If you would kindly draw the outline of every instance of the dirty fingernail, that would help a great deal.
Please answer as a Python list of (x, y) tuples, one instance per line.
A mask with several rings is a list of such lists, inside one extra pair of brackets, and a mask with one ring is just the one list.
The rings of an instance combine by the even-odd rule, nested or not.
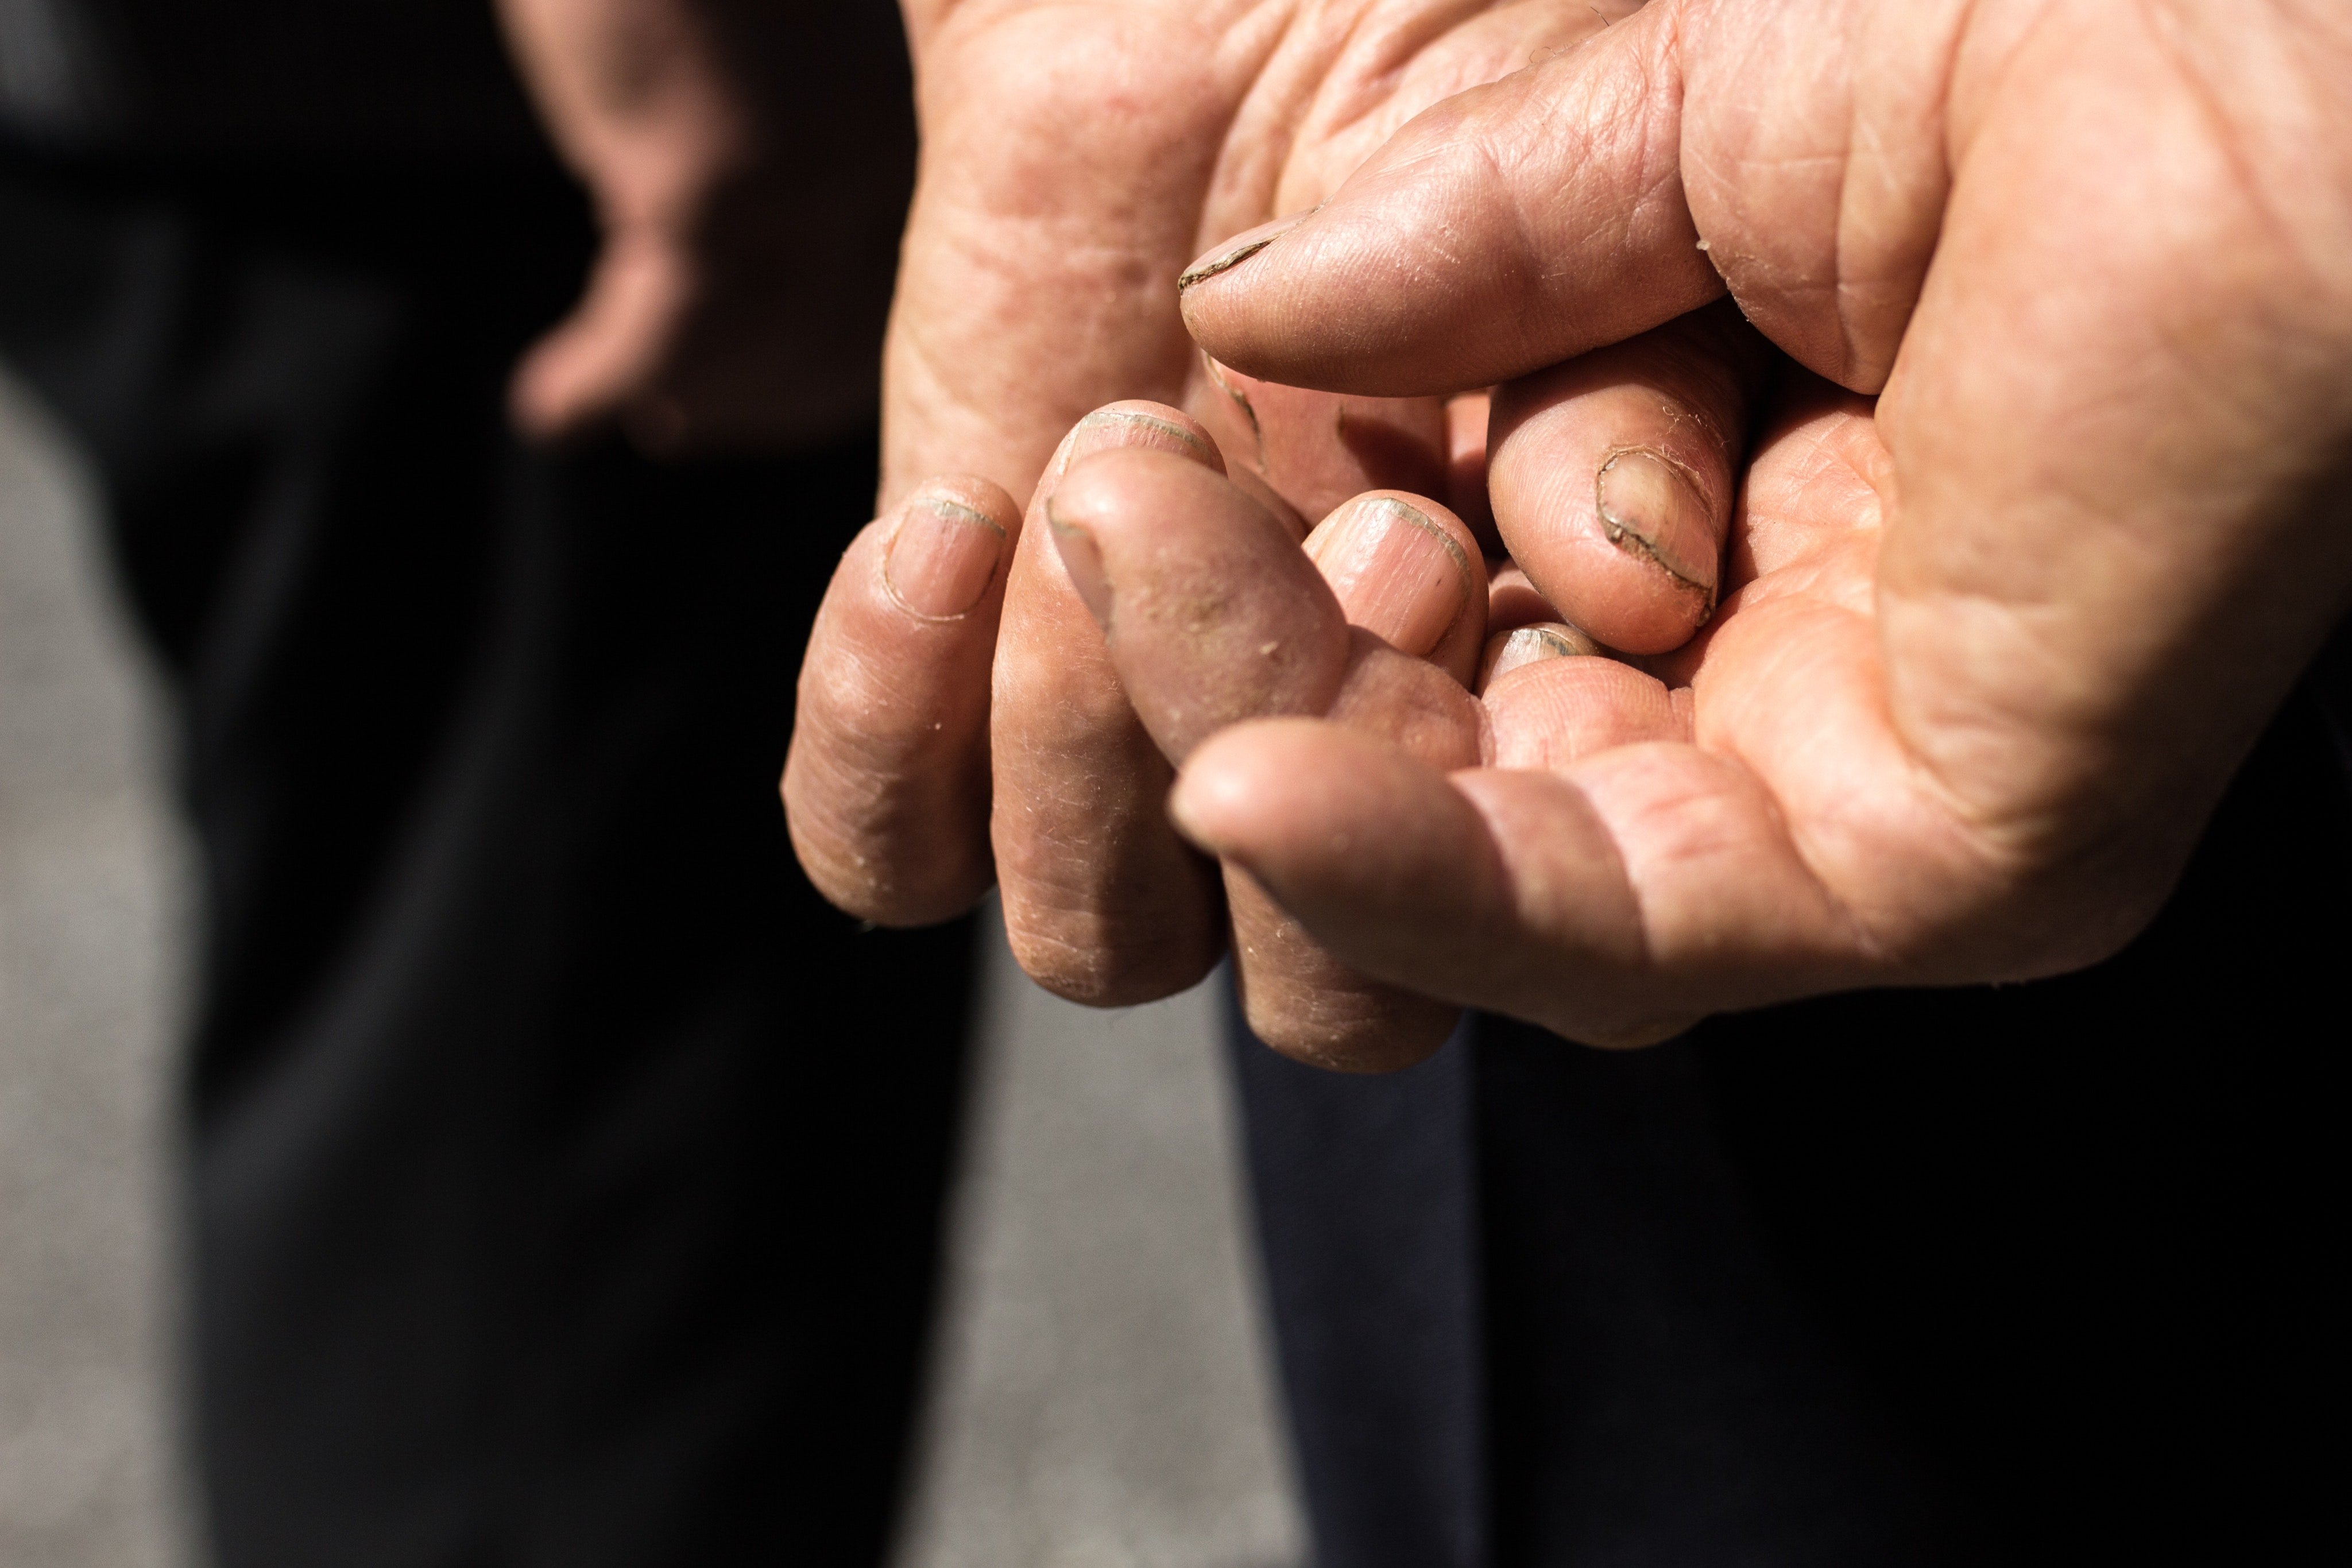
[(1206, 439), (1175, 420), (1142, 409), (1104, 408), (1085, 416), (1073, 430), (1065, 460), (1065, 471), (1093, 453), (1113, 449), (1139, 449), (1163, 452), (1222, 468), (1213, 447)]
[(1470, 574), (1465, 553), (1453, 536), (1420, 509), (1391, 497), (1356, 502), (1329, 519), (1308, 542), (1309, 552), (1337, 596), (1349, 622), (1374, 632), (1402, 652), (1417, 657), (1432, 653), (1459, 616), (1470, 594)]
[(912, 613), (930, 619), (951, 619), (970, 612), (984, 595), (999, 566), (1008, 537), (1004, 529), (982, 511), (946, 497), (919, 495), (908, 501), (884, 561), (885, 580), (893, 597)]
[(1238, 235), (1190, 265), (1178, 277), (1177, 288), (1180, 295), (1202, 282), (1223, 273), (1250, 259), (1318, 210), (1319, 206), (1269, 222)]
[(1476, 688), (1481, 691), (1505, 674), (1524, 666), (1556, 658), (1599, 655), (1600, 646), (1580, 630), (1562, 622), (1524, 626), (1491, 636), (1484, 651)]
[(1107, 632), (1109, 628), (1112, 606), (1111, 589), (1102, 563), (1099, 549), (1090, 531), (1056, 515), (1053, 500), (1047, 499), (1045, 516), (1062, 559), (1073, 583), (1096, 623)]
[(1596, 480), (1596, 502), (1600, 519), (1609, 540), (1625, 550), (1649, 559), (1682, 584), (1713, 600), (1717, 580), (1717, 544), (1711, 508), (1685, 468), (1646, 448), (1615, 452), (1601, 468)]

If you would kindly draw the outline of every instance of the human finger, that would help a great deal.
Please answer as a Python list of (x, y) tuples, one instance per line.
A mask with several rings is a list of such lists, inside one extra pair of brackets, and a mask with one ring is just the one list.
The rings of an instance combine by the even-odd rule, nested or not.
[(1488, 487), (1500, 538), (1513, 560), (1563, 618), (1609, 647), (1637, 654), (1663, 653), (1686, 642), (1713, 611), (1721, 592), (1723, 559), (1753, 399), (1771, 359), (1769, 348), (1727, 303), (1694, 313), (1651, 332), (1497, 388), (1489, 432)]
[(1066, 434), (1037, 486), (1013, 569), (991, 687), (993, 810), (990, 827), (1009, 944), (1024, 970), (1048, 990), (1093, 1006), (1132, 1005), (1185, 989), (1207, 973), (1223, 948), (1224, 917), (1217, 869), (1180, 840), (1163, 814), (1171, 767), (1133, 711), (1100, 633), (1051, 538), (1045, 514), (1073, 465), (1106, 450), (1151, 454), (1212, 479), (1223, 472), (1216, 444), (1196, 420), (1164, 403), (1118, 402), (1089, 413)]
[(1943, 114), (1954, 77), (1953, 7), (1860, 7), (1817, 0), (1754, 8), (1656, 0), (1537, 67), (1444, 99), (1406, 124), (1318, 206), (1229, 242), (1186, 269), (1182, 312), (1196, 341), (1228, 366), (1286, 382), (1365, 395), (1442, 394), (1521, 376), (1667, 322), (1728, 290), (1776, 345), (1823, 376), (1866, 392), (1884, 386), (1936, 247), (1953, 153)]
[(1629, 337), (1687, 312), (1724, 291), (1681, 196), (1678, 35), (1655, 4), (1548, 63), (1441, 101), (1407, 124), (1317, 209), (1240, 237), (1189, 267), (1181, 281), (1183, 318), (1196, 342), (1228, 367), (1285, 382), (1376, 397), (1443, 394), (1501, 382)]
[(1305, 540), (1305, 552), (1330, 588), (1348, 623), (1370, 631), (1396, 650), (1435, 665), (1467, 688), (1476, 669), (1485, 638), (1486, 580), (1478, 541), (1470, 528), (1447, 509), (1394, 489), (1355, 497), (1333, 510)]
[(1768, 796), (1739, 768), (1684, 744), (1617, 747), (1565, 773), (1475, 768), (1447, 773), (1388, 745), (1330, 725), (1286, 719), (1225, 730), (1189, 758), (1171, 801), (1171, 814), (1194, 842), (1248, 870), (1315, 938), (1360, 970), (1407, 990), (1522, 1017), (1591, 1045), (1632, 1046), (1665, 1039), (1708, 1012), (1774, 991), (1793, 995), (1832, 984), (1850, 970), (1851, 932), (1777, 821)]
[[(1351, 503), (1318, 532), (1322, 566), (1292, 544), (1279, 521), (1234, 485), (1150, 455), (1111, 454), (1075, 469), (1053, 505), (1055, 537), (1099, 623), (1134, 710), (1165, 753), (1178, 761), (1223, 727), (1268, 714), (1326, 714), (1450, 766), (1476, 760), (1480, 733), (1475, 702), (1432, 654), (1465, 667), (1475, 658), (1484, 612), (1483, 575), (1466, 528), (1431, 503), (1380, 495)], [(1422, 1059), (1451, 1032), (1456, 1010), (1369, 980), (1325, 951), (1244, 872), (1229, 868), (1225, 884), (1239, 986), (1252, 1030), (1275, 1048), (1321, 1065), (1358, 1071), (1391, 1070)], [(1381, 629), (1349, 625), (1343, 598)]]
[(572, 313), (527, 350), (510, 378), (509, 404), (515, 424), (532, 439), (552, 441), (578, 436), (600, 425), (625, 423), (649, 448), (661, 449), (667, 426), (646, 405), (645, 389), (686, 306), (691, 285), (683, 257), (653, 236), (625, 231), (607, 235), (584, 293)]
[(885, 925), (918, 925), (948, 918), (969, 907), (990, 885), (988, 750), (989, 674), (1020, 517), (1009, 496), (983, 478), (931, 480), (863, 530), (845, 555), (816, 618), (800, 675), (795, 724), (782, 785), (788, 825), (800, 860), (820, 892), (842, 909)]

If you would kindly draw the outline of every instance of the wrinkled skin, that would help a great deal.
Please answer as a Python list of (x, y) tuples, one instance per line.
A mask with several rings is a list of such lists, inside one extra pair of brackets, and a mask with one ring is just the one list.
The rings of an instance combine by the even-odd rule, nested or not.
[[(1001, 622), (995, 664), (966, 666), (939, 713), (875, 701), (874, 670), (901, 667), (930, 636), (909, 624), (898, 648), (875, 577), (836, 585), (875, 612), (822, 622), (801, 686), (804, 724), (784, 789), (803, 863), (836, 903), (882, 923), (918, 924), (963, 909), (999, 876), (1013, 951), (1042, 984), (1091, 1003), (1144, 1000), (1197, 981), (1224, 946), (1221, 880), (1165, 819), (1169, 764), (1140, 725), (1038, 518), (1072, 458), (1140, 427), (1080, 429), (1077, 449), (1054, 454), (1074, 420), (1112, 394), (1150, 395), (1199, 417), (1191, 434), (1296, 533), (1357, 491), (1391, 485), (1447, 496), (1486, 528), (1482, 404), (1332, 397), (1260, 382), (1204, 361), (1184, 336), (1172, 284), (1193, 248), (1327, 193), (1392, 131), (1430, 102), (1603, 30), (1601, 10), (1350, 3), (1281, 7), (972, 5), (910, 12), (927, 152), (905, 250), (887, 373), (885, 532), (916, 475), (961, 470), (1032, 497), (1023, 525), (1004, 528), (1007, 588), (969, 612)], [(1547, 451), (1633, 452), (1656, 444), (1678, 478), (1650, 495), (1630, 464), (1615, 481), (1619, 497), (1664, 506), (1685, 548), (1713, 564), (1728, 516), (1747, 398), (1762, 361), (1751, 334), (1728, 314), (1655, 333), (1570, 384), (1519, 399), (1518, 470), (1534, 475)], [(1712, 597), (1620, 539), (1620, 571), (1568, 581), (1561, 610), (1622, 647), (1664, 649), (1688, 638)], [(864, 759), (970, 778), (970, 759), (946, 760), (939, 737), (978, 734), (986, 711), (992, 794), (977, 800)], [(1073, 139), (1071, 116), (1104, 132)]]
[[(1855, 985), (2016, 978), (2071, 968), (2113, 951), (2153, 915), (2238, 759), (2347, 604), (2352, 528), (2344, 497), (2352, 399), (2352, 23), (2326, 6), (1796, 0), (1764, 7), (1664, 1), (1404, 126), (1309, 217), (1187, 288), (1184, 317), (1202, 344), (1234, 371), (1357, 397), (1433, 397), (1527, 377), (1498, 397), (1492, 494), (1502, 538), (1532, 578), (1571, 516), (1515, 508), (1513, 496), (1609, 484), (1606, 445), (1512, 442), (1546, 414), (1515, 401), (1578, 371), (1577, 357), (1673, 324), (1727, 288), (1773, 344), (1846, 392), (1792, 374), (1752, 458), (1704, 638), (1640, 671), (1612, 660), (1550, 658), (1496, 678), (1481, 703), (1484, 768), (1459, 768), (1386, 737), (1393, 722), (1288, 707), (1184, 744), (1171, 811), (1189, 840), (1273, 897), (1364, 997), (1396, 991), (1496, 1008), (1596, 1043), (1655, 1040), (1704, 1013)], [(1150, 538), (1207, 525), (1201, 507), (1164, 505), (1160, 473), (1123, 455), (1092, 459), (1087, 503)], [(1305, 1055), (1373, 1067), (1410, 1059), (1428, 1030), (1399, 1007), (1324, 1050), (1293, 1011), (1252, 1021)], [(1146, 715), (1224, 684), (1206, 659), (1129, 665), (1115, 614), (1108, 654)], [(1614, 407), (1623, 368), (1568, 392), (1571, 407)], [(1110, 601), (1150, 590), (1152, 564), (1109, 570)], [(1095, 846), (1065, 840), (1056, 858), (1082, 871)]]
[[(1241, 368), (1365, 393), (1431, 390), (1507, 376), (1588, 345), (1572, 316), (1594, 235), (1591, 208), (1637, 214), (1672, 170), (1685, 210), (1747, 316), (1812, 370), (1883, 398), (1818, 481), (1782, 495), (1760, 456), (1733, 547), (1764, 571), (1717, 616), (1694, 677), (1695, 744), (1602, 754), (1543, 781), (1470, 775), (1449, 795), (1398, 784), (1387, 807), (1360, 819), (1311, 791), (1350, 757), (1328, 737), (1237, 733), (1195, 758), (1175, 803), (1196, 840), (1249, 865), (1319, 936), (1390, 982), (1499, 1007), (1587, 1040), (1648, 1039), (1690, 1015), (1856, 984), (2021, 978), (2085, 964), (2116, 949), (2154, 914), (2238, 759), (2346, 606), (2352, 539), (2344, 488), (2352, 407), (2352, 26), (2339, 8), (2138, 4), (1927, 5), (1654, 6), (1583, 52), (1452, 101), (1396, 139), (1307, 225), (1186, 297), (1202, 342)], [(1381, 843), (1423, 841), (1449, 821), (1465, 834), (1454, 875), (1402, 897), (1328, 902), (1351, 873), (1313, 848), (1346, 825)], [(1772, 566), (1756, 529), (1765, 517), (1831, 524), (1840, 471), (1869, 476), (1831, 564)], [(1642, 134), (1599, 161), (1547, 128), (1595, 100)], [(1429, 960), (1440, 909), (1487, 927), (1475, 953)], [(1626, 958), (1609, 957), (1587, 912), (1622, 896)], [(1662, 280), (1653, 308), (1668, 317), (1690, 299)]]
[[(1494, 5), (1453, 0), (908, 0), (906, 10), (925, 147), (887, 351), (884, 507), (928, 475), (971, 470), (1025, 496), (1066, 431), (1092, 408), (1123, 396), (1188, 407), (1218, 425), (1213, 388), (1172, 307), (1171, 282), (1202, 249), (1322, 199), (1413, 115), (1461, 89), (1495, 79), (1549, 52), (1572, 47), (1631, 5)], [(1350, 492), (1344, 487), (1302, 497), (1311, 517)], [(1301, 457), (1320, 469), (1328, 453)]]

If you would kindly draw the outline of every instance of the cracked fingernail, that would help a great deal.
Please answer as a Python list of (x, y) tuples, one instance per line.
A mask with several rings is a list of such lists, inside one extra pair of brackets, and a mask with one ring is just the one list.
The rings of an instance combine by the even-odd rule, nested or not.
[(1195, 260), (1178, 276), (1177, 287), (1180, 296), (1200, 283), (1228, 271), (1258, 254), (1319, 209), (1319, 205), (1255, 227), (1227, 241), (1223, 246)]
[(1482, 691), (1497, 678), (1520, 667), (1557, 658), (1600, 655), (1601, 647), (1580, 630), (1563, 622), (1522, 626), (1489, 638), (1483, 654), (1476, 689)]
[(1056, 514), (1054, 499), (1048, 498), (1045, 514), (1062, 559), (1075, 588), (1098, 627), (1108, 632), (1113, 597), (1097, 544), (1090, 531), (1080, 525), (1066, 521)]
[(1460, 615), (1471, 588), (1468, 564), (1461, 545), (1427, 514), (1396, 498), (1379, 497), (1349, 503), (1328, 520), (1307, 542), (1308, 552), (1332, 588), (1349, 622), (1374, 632), (1402, 653), (1420, 657), (1433, 652)]
[(1004, 528), (980, 510), (948, 497), (917, 495), (907, 503), (884, 559), (884, 579), (892, 596), (909, 612), (929, 619), (951, 619), (971, 612), (985, 593), (998, 569), (1008, 537)]
[(1717, 543), (1711, 507), (1686, 469), (1654, 451), (1637, 448), (1614, 452), (1600, 469), (1596, 481), (1596, 507), (1606, 538), (1620, 548), (1649, 559), (1683, 585), (1701, 592), (1712, 603), (1717, 581)]

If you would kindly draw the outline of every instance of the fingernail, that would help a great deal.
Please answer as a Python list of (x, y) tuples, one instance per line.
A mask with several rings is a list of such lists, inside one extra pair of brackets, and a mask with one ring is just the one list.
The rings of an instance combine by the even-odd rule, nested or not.
[(1250, 229), (1226, 242), (1224, 246), (1199, 258), (1178, 276), (1177, 287), (1180, 296), (1199, 283), (1225, 272), (1254, 256), (1318, 210), (1318, 206)]
[(1717, 547), (1711, 508), (1685, 468), (1645, 448), (1616, 451), (1600, 469), (1596, 483), (1596, 503), (1601, 522), (1611, 543), (1651, 559), (1682, 583), (1705, 594), (1712, 604), (1717, 580)]
[(1079, 436), (1074, 446), (1073, 456), (1112, 446), (1129, 447), (1141, 446), (1181, 455), (1199, 455), (1207, 450), (1201, 437), (1171, 419), (1142, 410), (1106, 408), (1091, 413), (1078, 423)]
[(1101, 560), (1098, 546), (1088, 529), (1057, 517), (1053, 499), (1047, 499), (1045, 516), (1060, 554), (1073, 583), (1098, 627), (1108, 632), (1112, 605), (1110, 586)]
[(886, 557), (883, 574), (893, 598), (915, 614), (930, 619), (951, 619), (970, 612), (985, 593), (1002, 559), (1007, 538), (1005, 530), (981, 511), (946, 497), (917, 496), (908, 501)]
[(1176, 422), (1144, 411), (1106, 408), (1088, 414), (1074, 427), (1063, 461), (1064, 474), (1089, 455), (1110, 449), (1159, 451), (1216, 467), (1216, 460), (1203, 439)]
[(1338, 597), (1349, 622), (1380, 636), (1400, 651), (1417, 657), (1432, 653), (1460, 615), (1470, 590), (1468, 564), (1459, 543), (1421, 510), (1389, 497), (1356, 502), (1318, 531), (1324, 537), (1310, 542), (1310, 553)]
[(1556, 658), (1600, 655), (1601, 647), (1579, 629), (1562, 622), (1519, 627), (1490, 637), (1483, 653), (1477, 688), (1482, 691), (1502, 675), (1521, 667)]

